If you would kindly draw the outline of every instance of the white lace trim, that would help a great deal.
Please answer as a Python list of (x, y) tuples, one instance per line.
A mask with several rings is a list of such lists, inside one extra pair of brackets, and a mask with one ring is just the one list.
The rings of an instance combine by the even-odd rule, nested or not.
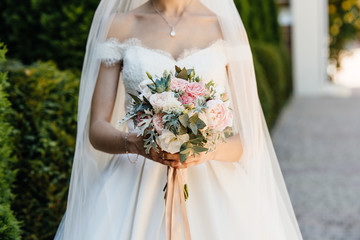
[(200, 47), (196, 47), (185, 49), (180, 53), (178, 57), (175, 58), (172, 54), (167, 51), (160, 49), (148, 47), (144, 45), (140, 39), (136, 38), (129, 38), (122, 42), (115, 38), (109, 38), (104, 42), (99, 45), (98, 49), (100, 58), (103, 63), (108, 67), (113, 66), (122, 60), (124, 53), (128, 47), (136, 46), (153, 51), (157, 52), (160, 54), (164, 55), (173, 60), (177, 62), (189, 56), (208, 49), (214, 47), (224, 47), (225, 40), (221, 39), (218, 39), (211, 42), (205, 47), (201, 48)]
[(118, 39), (114, 38), (109, 38), (104, 42), (99, 44), (98, 49), (98, 55), (101, 60), (105, 65), (106, 67), (110, 67), (113, 66), (122, 60), (125, 50), (130, 46), (134, 46), (140, 44), (135, 40), (137, 39), (129, 39), (121, 43)]

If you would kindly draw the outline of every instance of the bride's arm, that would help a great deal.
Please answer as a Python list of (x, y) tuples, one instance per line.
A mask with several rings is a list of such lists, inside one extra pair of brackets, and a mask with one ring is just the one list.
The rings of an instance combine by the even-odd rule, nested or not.
[(91, 143), (95, 149), (112, 154), (125, 153), (127, 150), (133, 153), (137, 152), (136, 146), (137, 138), (133, 135), (129, 135), (127, 144), (129, 149), (125, 149), (125, 139), (126, 133), (118, 130), (110, 124), (111, 116), (115, 102), (118, 84), (118, 81), (121, 69), (121, 64), (117, 62), (114, 66), (108, 67), (102, 64), (100, 68), (92, 100), (89, 134), (89, 138)]
[[(92, 99), (89, 132), (89, 139), (93, 147), (98, 150), (112, 154), (120, 154), (128, 152), (142, 155), (155, 161), (160, 161), (159, 156), (155, 151), (151, 151), (151, 156), (145, 153), (142, 137), (137, 137), (136, 133), (132, 133), (127, 136), (127, 133), (120, 131), (110, 124), (112, 114), (115, 103), (119, 79), (122, 68), (121, 61), (111, 66), (106, 66), (105, 64), (101, 64), (99, 71), (97, 80)], [(107, 37), (110, 38), (116, 38), (121, 40), (128, 35), (128, 27), (131, 20), (129, 17), (121, 16), (115, 16)], [(118, 30), (122, 28), (122, 32)], [(161, 163), (166, 164), (162, 160)]]

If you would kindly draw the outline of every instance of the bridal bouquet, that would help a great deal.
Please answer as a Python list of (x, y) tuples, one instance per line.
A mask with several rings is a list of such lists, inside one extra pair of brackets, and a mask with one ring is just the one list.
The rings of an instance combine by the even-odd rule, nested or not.
[(179, 68), (175, 65), (175, 75), (165, 70), (162, 76), (158, 77), (154, 77), (147, 73), (148, 78), (140, 83), (140, 90), (137, 95), (130, 94), (132, 99), (129, 110), (126, 115), (120, 122), (120, 124), (132, 119), (138, 132), (138, 136), (143, 136), (145, 150), (148, 155), (152, 147), (156, 151), (162, 150), (173, 154), (180, 153), (180, 161), (184, 163), (190, 154), (194, 155), (213, 150), (219, 140), (225, 141), (226, 134), (231, 134), (231, 129), (233, 118), (228, 99), (223, 87), (217, 86), (212, 80), (206, 83), (196, 75), (194, 69)]

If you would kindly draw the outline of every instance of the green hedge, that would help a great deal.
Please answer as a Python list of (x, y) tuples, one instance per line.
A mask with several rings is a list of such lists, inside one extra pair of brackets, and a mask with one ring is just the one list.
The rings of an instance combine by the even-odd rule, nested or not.
[(275, 107), (275, 101), (273, 95), (273, 93), (266, 74), (265, 70), (262, 66), (258, 60), (257, 54), (253, 56), (254, 61), (256, 78), (257, 78), (257, 84), (258, 92), (260, 100), (266, 121), (268, 125), (268, 126), (272, 126), (274, 124), (276, 116)]
[(27, 64), (30, 64), (38, 60), (54, 60), (62, 69), (67, 68), (81, 69), (88, 33), (94, 12), (100, 0), (80, 0), (76, 1), (66, 0), (59, 1), (49, 0), (34, 0), (30, 1), (18, 0), (0, 0), (0, 7), (1, 11), (0, 18), (0, 41), (7, 43), (9, 50), (9, 57), (18, 59)]
[(76, 118), (79, 77), (68, 71), (59, 71), (54, 63), (35, 63), (29, 66), (14, 61), (4, 64), (0, 67), (2, 71), (7, 71), (9, 75), (9, 85), (5, 88), (14, 111), (9, 118), (15, 130), (14, 133), (13, 148), (18, 160), (13, 168), (18, 170), (13, 190), (16, 196), (12, 204), (16, 217), (22, 222), (23, 240), (52, 239), (65, 209), (69, 179), (74, 150), (76, 130)]
[(286, 91), (287, 93), (287, 82), (288, 84), (286, 73), (284, 61), (277, 45), (265, 43), (254, 42), (252, 45), (252, 51), (254, 55), (258, 56), (258, 63), (263, 67), (267, 77), (275, 103), (277, 109), (281, 109), (282, 106), (287, 96)]
[[(11, 113), (10, 103), (4, 90), (8, 86), (7, 79), (7, 74), (3, 72), (0, 72), (0, 240), (15, 240), (20, 239), (19, 223), (15, 218), (10, 207), (13, 196), (11, 192), (11, 185), (15, 179), (16, 173), (13, 169), (16, 159), (13, 155), (13, 140), (11, 135), (13, 130), (10, 124), (9, 118)], [(0, 63), (5, 62), (5, 57), (6, 49), (2, 43), (0, 43)]]
[(250, 41), (255, 40), (266, 42), (277, 43), (282, 43), (281, 32), (279, 25), (277, 21), (278, 10), (276, 1), (272, 0), (233, 0), (240, 14), (246, 29), (249, 36)]

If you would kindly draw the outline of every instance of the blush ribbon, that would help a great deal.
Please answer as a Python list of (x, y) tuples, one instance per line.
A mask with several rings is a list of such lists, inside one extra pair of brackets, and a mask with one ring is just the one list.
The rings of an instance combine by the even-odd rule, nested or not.
[[(181, 172), (187, 169), (175, 169), (169, 166), (168, 170), (167, 183), (167, 188), (165, 198), (165, 202), (166, 234), (166, 240), (182, 240), (184, 235), (184, 240), (191, 240), (190, 229), (187, 214), (184, 193), (184, 176)], [(178, 212), (180, 212), (180, 216), (178, 216)], [(181, 228), (183, 224), (183, 231)]]

